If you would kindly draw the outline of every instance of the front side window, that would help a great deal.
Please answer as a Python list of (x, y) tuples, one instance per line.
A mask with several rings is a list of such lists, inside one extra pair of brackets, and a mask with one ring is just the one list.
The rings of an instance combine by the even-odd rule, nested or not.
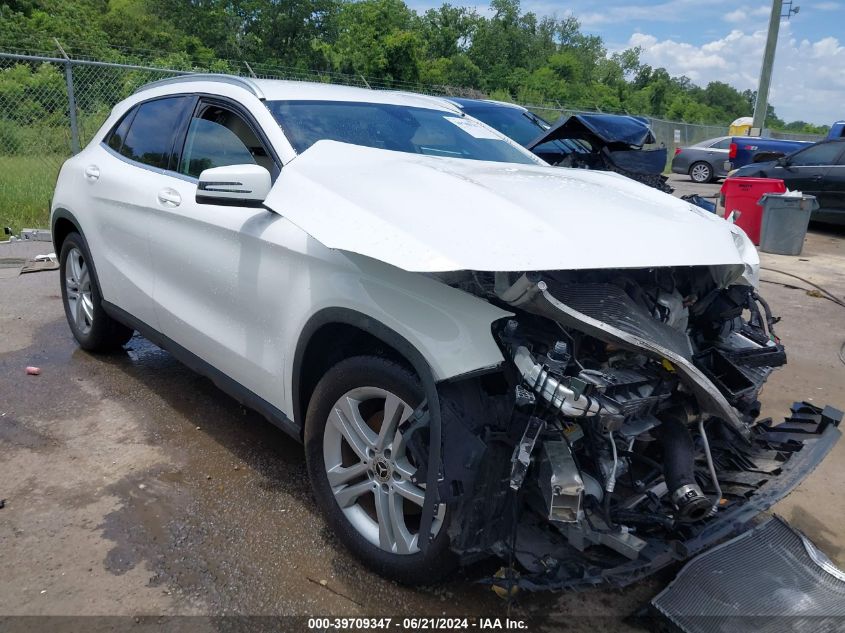
[(496, 133), (477, 123), (456, 113), (431, 109), (390, 104), (320, 101), (271, 101), (266, 104), (296, 151), (302, 153), (319, 140), (331, 140), (374, 148), (426, 155), (512, 163), (535, 164), (533, 160)]
[(173, 97), (153, 100), (140, 104), (118, 151), (127, 158), (156, 168), (167, 169), (175, 162), (174, 151), (174, 141), (179, 131), (191, 99), (187, 97)]
[(843, 149), (843, 145), (839, 143), (823, 143), (800, 151), (790, 157), (789, 161), (789, 165), (794, 166), (819, 166), (835, 164), (836, 159)]
[(273, 172), (273, 162), (260, 140), (243, 118), (231, 110), (218, 105), (209, 105), (199, 110), (191, 120), (188, 130), (179, 170), (182, 174), (197, 178), (203, 170), (222, 166), (244, 164), (258, 164)]

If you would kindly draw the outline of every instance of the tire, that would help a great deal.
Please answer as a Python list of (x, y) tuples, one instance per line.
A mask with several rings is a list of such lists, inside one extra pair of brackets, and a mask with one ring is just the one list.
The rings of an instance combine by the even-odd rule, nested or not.
[(713, 178), (713, 168), (708, 162), (701, 161), (694, 163), (690, 166), (689, 173), (691, 180), (697, 183), (703, 184), (711, 182)]
[(131, 338), (133, 331), (110, 317), (102, 308), (102, 298), (94, 265), (85, 239), (79, 233), (71, 232), (65, 239), (62, 245), (60, 256), (60, 274), (62, 299), (66, 317), (72, 333), (81, 348), (93, 352), (108, 352), (119, 348)]
[[(407, 585), (431, 584), (444, 578), (457, 567), (457, 557), (449, 550), (448, 527), (448, 509), (441, 505), (432, 526), (437, 532), (424, 555), (418, 548), (419, 535), (414, 533), (414, 519), (418, 528), (424, 489), (412, 481), (414, 466), (405, 439), (394, 427), (409, 416), (422, 399), (423, 392), (418, 378), (409, 370), (393, 361), (374, 356), (358, 356), (341, 361), (330, 369), (318, 383), (309, 402), (305, 424), (305, 444), (307, 468), (317, 503), (328, 524), (344, 545), (367, 566), (382, 575)], [(383, 425), (385, 410), (396, 411), (381, 440), (377, 432)]]

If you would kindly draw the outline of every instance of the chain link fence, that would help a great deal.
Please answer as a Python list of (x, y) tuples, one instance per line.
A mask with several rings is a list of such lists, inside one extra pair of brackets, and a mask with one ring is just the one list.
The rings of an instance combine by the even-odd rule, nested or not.
[(84, 147), (106, 118), (114, 105), (148, 82), (185, 73), (179, 70), (24, 55), (0, 54), (0, 157), (24, 157), (36, 159), (49, 169), (57, 170), (64, 160)]
[[(221, 61), (212, 68), (165, 68), (64, 57), (54, 57), (17, 53), (0, 53), (0, 175), (0, 222), (13, 224), (6, 216), (16, 197), (37, 196), (40, 212), (27, 216), (44, 223), (50, 194), (59, 167), (65, 159), (86, 145), (102, 124), (115, 104), (148, 82), (191, 72), (225, 72), (259, 78), (289, 79), (362, 86), (377, 89), (403, 90), (442, 96), (481, 98), (485, 96), (477, 90), (439, 85), (424, 85), (368, 79), (362, 76), (253, 64), (241, 61)], [(727, 134), (727, 126), (701, 125), (650, 119), (657, 142), (669, 148), (690, 144)], [(553, 105), (534, 104), (525, 106), (548, 120), (554, 120), (562, 116), (584, 111)], [(23, 175), (32, 184), (22, 192), (15, 188)], [(803, 140), (818, 140), (807, 135), (778, 135)]]
[(484, 97), (476, 90), (449, 86), (412, 84), (407, 82), (375, 80), (356, 75), (278, 67), (227, 60), (214, 68), (179, 69), (13, 53), (0, 53), (0, 157), (19, 156), (37, 157), (49, 167), (57, 169), (65, 159), (85, 146), (107, 117), (112, 107), (146, 83), (176, 75), (203, 72), (224, 72), (257, 78), (282, 79), (342, 84), (378, 89), (401, 90), (456, 97)]

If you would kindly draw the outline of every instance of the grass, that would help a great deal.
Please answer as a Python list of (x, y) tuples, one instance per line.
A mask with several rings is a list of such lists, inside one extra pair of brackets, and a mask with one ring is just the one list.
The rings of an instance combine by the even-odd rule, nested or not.
[[(11, 227), (15, 235), (23, 228), (49, 228), (49, 206), (59, 168), (64, 159), (58, 156), (0, 156), (0, 227)], [(0, 239), (6, 238), (0, 234)]]

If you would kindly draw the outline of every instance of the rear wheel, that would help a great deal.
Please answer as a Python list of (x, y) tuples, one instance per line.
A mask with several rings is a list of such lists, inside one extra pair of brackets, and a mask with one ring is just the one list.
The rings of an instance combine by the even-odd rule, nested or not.
[(712, 180), (713, 174), (713, 169), (707, 162), (695, 162), (690, 168), (689, 173), (690, 177), (694, 182), (701, 183), (708, 183)]
[(110, 351), (119, 348), (131, 338), (133, 331), (111, 318), (104, 310), (101, 304), (102, 298), (95, 269), (85, 239), (78, 233), (72, 232), (63, 241), (60, 257), (61, 291), (66, 317), (70, 328), (80, 347), (89, 351), (100, 352)]
[(343, 543), (366, 564), (381, 574), (407, 584), (431, 583), (441, 579), (455, 567), (456, 559), (450, 551), (446, 528), (448, 517), (446, 507), (441, 504), (435, 514), (431, 530), (436, 535), (424, 554), (420, 547), (420, 522), (426, 493), (424, 482), (416, 480), (417, 466), (407, 438), (399, 428), (411, 415), (422, 399), (422, 389), (416, 376), (401, 365), (380, 357), (359, 356), (342, 361), (329, 370), (318, 384), (309, 403), (305, 432), (307, 466), (317, 502), (328, 522)]

